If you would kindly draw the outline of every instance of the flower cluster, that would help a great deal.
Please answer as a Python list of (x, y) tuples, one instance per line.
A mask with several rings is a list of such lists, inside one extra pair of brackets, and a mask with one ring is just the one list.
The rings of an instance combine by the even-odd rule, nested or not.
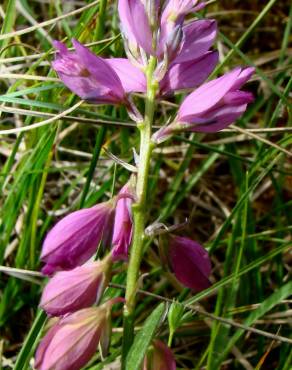
[[(149, 90), (147, 72), (150, 61), (154, 61), (152, 75), (155, 86), (155, 98), (160, 99), (181, 90), (196, 89), (186, 96), (181, 104), (173, 121), (160, 128), (151, 138), (151, 145), (157, 145), (178, 132), (186, 131), (205, 132), (216, 132), (228, 126), (242, 115), (253, 98), (251, 94), (240, 89), (253, 73), (253, 68), (237, 68), (220, 77), (205, 83), (218, 62), (218, 52), (211, 49), (217, 35), (217, 26), (215, 20), (205, 19), (185, 23), (185, 16), (201, 9), (205, 5), (194, 0), (166, 0), (163, 5), (155, 0), (119, 0), (118, 8), (127, 58), (104, 58), (97, 56), (76, 40), (71, 40), (76, 51), (69, 51), (65, 45), (58, 41), (53, 42), (58, 52), (52, 66), (65, 85), (82, 99), (95, 104), (112, 104), (125, 106), (131, 118), (138, 123), (143, 119), (134, 102), (132, 93), (145, 93)], [(132, 212), (133, 203), (139, 203), (139, 195), (135, 188), (135, 180), (133, 175), (116, 197), (106, 202), (71, 213), (56, 224), (48, 234), (44, 242), (41, 257), (44, 264), (43, 273), (51, 277), (43, 292), (40, 305), (49, 315), (59, 318), (46, 334), (37, 350), (35, 367), (39, 370), (57, 369), (62, 370), (79, 370), (93, 356), (99, 343), (109, 341), (109, 318), (112, 305), (122, 299), (112, 299), (100, 305), (103, 293), (109, 282), (112, 272), (112, 264), (118, 261), (127, 261), (135, 224)], [(168, 234), (162, 250), (162, 257), (181, 284), (195, 291), (200, 291), (210, 286), (211, 263), (207, 252), (200, 244), (188, 238)], [(175, 369), (176, 365), (170, 349), (158, 339), (154, 339), (152, 346), (143, 363), (143, 370)], [(100, 245), (111, 251), (100, 260), (93, 259)], [(136, 162), (138, 169), (141, 158), (137, 155)]]
[[(110, 279), (112, 262), (127, 259), (132, 233), (132, 224), (131, 205), (135, 199), (134, 190), (134, 181), (132, 177), (115, 198), (87, 209), (83, 209), (70, 214), (58, 222), (48, 234), (44, 241), (41, 258), (45, 264), (42, 271), (51, 277), (44, 290), (41, 299), (40, 306), (50, 316), (58, 317), (57, 321), (49, 330), (38, 348), (36, 355), (36, 369), (41, 370), (47, 370), (53, 368), (64, 370), (79, 369), (86, 364), (94, 354), (99, 342), (109, 342), (110, 311), (113, 304), (122, 301), (122, 298), (113, 299), (99, 305), (103, 293), (107, 286)], [(111, 248), (110, 252), (101, 261), (92, 259), (100, 245)]]

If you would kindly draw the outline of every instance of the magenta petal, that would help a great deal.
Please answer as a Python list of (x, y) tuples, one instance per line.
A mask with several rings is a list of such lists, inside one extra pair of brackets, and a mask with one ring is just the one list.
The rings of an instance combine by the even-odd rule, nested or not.
[(207, 52), (204, 56), (197, 60), (190, 62), (186, 62), (172, 65), (166, 75), (160, 83), (160, 88), (161, 94), (165, 94), (170, 92), (179, 90), (184, 89), (193, 88), (201, 84), (209, 75), (215, 67), (218, 61), (218, 52)]
[(139, 69), (131, 64), (128, 59), (122, 58), (113, 58), (111, 59), (106, 59), (107, 63), (109, 64), (119, 77), (122, 84), (123, 88), (127, 93), (134, 92), (146, 92), (146, 81), (145, 74)]
[(82, 264), (88, 260), (95, 252), (104, 235), (108, 229), (113, 209), (111, 202), (105, 202), (90, 208), (77, 211), (70, 214), (57, 223), (47, 235), (44, 242), (40, 259), (46, 263), (43, 273), (52, 273), (61, 269), (70, 269)]
[(106, 265), (101, 261), (97, 261), (95, 262), (91, 262), (71, 270), (58, 272), (50, 279), (43, 292), (40, 305), (49, 315), (58, 316), (66, 314), (90, 306), (97, 301), (104, 287)]
[(51, 329), (43, 339), (36, 353), (36, 362), (35, 367), (39, 370), (78, 370), (84, 366), (96, 352), (102, 330), (105, 323), (107, 310), (99, 307), (94, 307), (81, 310), (67, 316), (59, 321), (59, 323)]
[(214, 42), (217, 34), (217, 25), (215, 20), (199, 20), (191, 23), (183, 27), (184, 39), (183, 45), (179, 55), (175, 58), (174, 63), (180, 63), (193, 60), (198, 58), (205, 54), (210, 48)]
[(211, 272), (211, 263), (207, 251), (198, 243), (190, 239), (184, 237), (172, 236), (169, 247), (169, 256), (172, 269), (177, 279), (185, 286), (196, 291), (204, 290), (210, 286), (210, 282), (208, 278)]
[(210, 81), (206, 83), (197, 89), (192, 93), (186, 97), (181, 106), (179, 110), (178, 117), (179, 121), (185, 122), (185, 116), (190, 116), (199, 114), (211, 108), (221, 100), (227, 92), (231, 89), (241, 72), (241, 68), (237, 68), (232, 71), (226, 74), (219, 78)]
[(131, 43), (136, 43), (143, 48), (146, 52), (151, 54), (153, 53), (152, 44), (152, 34), (147, 14), (144, 6), (141, 0), (119, 0), (118, 5), (118, 9), (121, 22), (121, 26), (123, 31), (130, 42)]

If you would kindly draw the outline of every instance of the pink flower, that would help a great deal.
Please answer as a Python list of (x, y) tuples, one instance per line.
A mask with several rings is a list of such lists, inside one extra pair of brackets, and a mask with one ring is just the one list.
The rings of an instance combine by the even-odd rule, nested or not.
[[(74, 39), (72, 41), (75, 48), (75, 52), (70, 52), (64, 44), (58, 41), (53, 42), (55, 46), (58, 50), (55, 61), (51, 64), (58, 74), (60, 78), (67, 87), (81, 98), (96, 104), (115, 104), (124, 103), (129, 105), (125, 94), (134, 91), (140, 91), (139, 88), (142, 82), (140, 80), (144, 78), (143, 74), (139, 70), (126, 60), (120, 59), (118, 63), (122, 64), (122, 70), (112, 67), (116, 62), (104, 59), (95, 55), (91, 51)], [(128, 80), (131, 75), (135, 76), (135, 84), (132, 79)], [(138, 90), (135, 89), (138, 85)], [(126, 69), (124, 66), (126, 63)]]
[(56, 224), (48, 234), (45, 239), (42, 250), (41, 256), (41, 260), (46, 263), (41, 272), (50, 275), (56, 271), (63, 269), (67, 270), (83, 264), (96, 252), (98, 246), (101, 241), (111, 239), (112, 233), (112, 223), (115, 205), (113, 201), (108, 201), (89, 208), (76, 211), (68, 215)]
[(154, 340), (153, 343), (153, 350), (149, 352), (147, 356), (145, 357), (143, 366), (143, 370), (176, 370), (176, 363), (172, 352), (162, 341), (158, 340)]
[(244, 113), (247, 107), (247, 104), (253, 101), (253, 97), (251, 93), (240, 90), (241, 86), (250, 78), (255, 69), (249, 67), (244, 69), (237, 68), (219, 78), (210, 81), (204, 84), (185, 98), (180, 107), (174, 122), (167, 126), (163, 127), (154, 134), (153, 138), (154, 142), (161, 142), (167, 139), (175, 132), (184, 131), (207, 132), (216, 132), (223, 129), (232, 123)]
[(211, 285), (209, 279), (211, 272), (211, 263), (207, 251), (199, 244), (191, 239), (172, 235), (170, 237), (170, 241), (168, 249), (170, 265), (177, 279), (185, 286), (195, 291), (200, 291), (206, 289)]
[(93, 304), (98, 301), (106, 286), (108, 272), (111, 262), (108, 257), (101, 261), (89, 262), (81, 266), (68, 271), (57, 272), (49, 281), (44, 290), (41, 298), (40, 307), (44, 309), (49, 315), (58, 316), (73, 312), (86, 307), (89, 307)]
[(114, 228), (112, 246), (112, 255), (115, 260), (128, 260), (128, 252), (130, 244), (131, 244), (133, 227), (132, 212), (131, 208), (133, 203), (134, 189), (131, 180), (121, 190), (118, 196), (125, 195), (132, 195), (132, 197), (124, 197), (118, 200), (117, 204), (114, 224)]
[(104, 332), (112, 304), (120, 300), (118, 299), (107, 302), (99, 307), (86, 308), (66, 316), (62, 318), (50, 329), (42, 340), (37, 350), (35, 358), (35, 366), (37, 370), (79, 370), (86, 364), (95, 353), (100, 339)]

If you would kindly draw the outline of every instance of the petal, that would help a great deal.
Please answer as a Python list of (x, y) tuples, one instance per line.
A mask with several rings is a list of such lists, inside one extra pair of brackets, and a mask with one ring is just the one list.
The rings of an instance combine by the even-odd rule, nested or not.
[(149, 23), (148, 17), (146, 13), (145, 8), (141, 0), (119, 0), (118, 7), (119, 14), (121, 22), (122, 29), (131, 43), (136, 43), (139, 45), (147, 52), (151, 54), (153, 53), (152, 44), (152, 34)]
[(47, 349), (51, 341), (58, 330), (59, 329), (59, 325), (57, 322), (55, 325), (51, 327), (41, 341), (37, 349), (35, 356), (35, 368), (37, 369), (41, 369), (41, 370), (45, 367), (42, 366)]
[(240, 89), (240, 87), (248, 81), (255, 71), (255, 68), (251, 67), (246, 67), (248, 68), (243, 69), (236, 80), (233, 86), (232, 85), (232, 90), (236, 90)]
[(253, 95), (249, 92), (247, 92), (238, 90), (236, 91), (232, 91), (226, 94), (223, 99), (223, 102), (228, 105), (240, 105), (244, 104), (251, 103), (254, 99)]
[(146, 79), (144, 73), (139, 69), (131, 64), (129, 60), (124, 58), (113, 58), (111, 59), (106, 59), (107, 63), (111, 66), (118, 76), (122, 84), (123, 88), (127, 93), (134, 92), (146, 92)]
[[(73, 92), (81, 98), (81, 99), (88, 100), (97, 104), (103, 104), (109, 102), (115, 103), (122, 99), (111, 96), (111, 90), (103, 86), (97, 84), (95, 80), (88, 78), (72, 76), (65, 74), (59, 71), (58, 74), (63, 83)], [(52, 64), (54, 68), (57, 64)]]
[(118, 96), (122, 99), (124, 94), (123, 88), (120, 80), (118, 76), (108, 63), (103, 59), (99, 57), (94, 54), (88, 49), (77, 41), (78, 40), (73, 39), (72, 42), (75, 48), (77, 54), (90, 73), (94, 76), (98, 83), (107, 88), (111, 90), (114, 94)]
[(241, 72), (241, 68), (235, 68), (235, 69), (219, 78), (210, 81), (206, 83), (197, 89), (192, 93), (185, 98), (179, 109), (178, 120), (183, 122), (187, 122), (185, 118), (187, 116), (197, 115), (211, 108), (219, 102), (229, 90), (231, 90), (236, 80)]
[(248, 104), (244, 104), (239, 106), (227, 106), (220, 107), (210, 111), (205, 114), (194, 119), (189, 126), (189, 131), (200, 132), (217, 132), (225, 128), (237, 120), (246, 110)]
[(178, 64), (174, 64), (169, 70), (164, 78), (160, 83), (161, 94), (183, 89), (193, 88), (201, 84), (209, 75), (215, 67), (218, 61), (218, 52), (207, 52), (204, 56), (197, 60), (190, 62), (186, 62)]
[(198, 58), (205, 54), (210, 48), (214, 42), (217, 34), (217, 24), (215, 20), (198, 20), (200, 21), (195, 21), (183, 27), (184, 39), (181, 51), (177, 57), (174, 61), (174, 63), (180, 63), (193, 60)]

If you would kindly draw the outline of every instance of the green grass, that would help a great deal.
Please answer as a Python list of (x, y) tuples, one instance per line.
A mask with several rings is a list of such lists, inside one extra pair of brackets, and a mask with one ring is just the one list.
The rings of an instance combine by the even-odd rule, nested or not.
[[(178, 369), (270, 369), (289, 370), (292, 358), (290, 321), (291, 285), (289, 281), (289, 255), (291, 249), (292, 194), (291, 177), (291, 128), (291, 50), (288, 45), (291, 39), (292, 9), (286, 1), (212, 1), (206, 12), (217, 19), (220, 31), (217, 42), (221, 57), (215, 76), (237, 65), (254, 65), (256, 69), (255, 79), (245, 87), (256, 95), (256, 100), (236, 125), (244, 130), (244, 134), (232, 128), (213, 135), (191, 134), (176, 137), (154, 152), (151, 168), (149, 202), (149, 223), (159, 220), (169, 226), (188, 221), (182, 233), (199, 241), (209, 250), (213, 263), (212, 286), (205, 291), (195, 294), (178, 286), (164, 269), (158, 257), (157, 240), (149, 244), (142, 266), (144, 272), (143, 291), (138, 300), (136, 323), (139, 329), (161, 301), (178, 300), (180, 309), (170, 311), (171, 339), (166, 319), (159, 329), (159, 336), (170, 343), (176, 358)], [(133, 165), (132, 148), (138, 145), (137, 132), (129, 122), (124, 109), (83, 104), (60, 83), (50, 66), (53, 56), (49, 39), (67, 40), (74, 36), (84, 43), (98, 42), (91, 49), (105, 56), (124, 56), (115, 1), (61, 1), (43, 2), (22, 0), (18, 1), (2, 1), (0, 16), (0, 141), (0, 355), (0, 369), (31, 369), (34, 351), (46, 318), (37, 310), (43, 282), (39, 275), (30, 275), (29, 271), (40, 271), (39, 255), (45, 234), (59, 218), (71, 211), (106, 200), (126, 182), (129, 175), (126, 169), (114, 163), (103, 148)], [(87, 367), (92, 370), (97, 370), (117, 359), (121, 352), (122, 330), (116, 330), (112, 337), (112, 343), (108, 357), (102, 360), (98, 352)], [(108, 297), (123, 295), (127, 267), (121, 264), (113, 285), (106, 293)], [(156, 125), (162, 125), (174, 114), (176, 108), (159, 101)], [(112, 323), (115, 329), (122, 329), (121, 311), (117, 309)], [(62, 113), (76, 105), (76, 109), (63, 118)], [(182, 96), (176, 96), (171, 102), (179, 104)], [(150, 341), (155, 330), (151, 331), (145, 343)], [(28, 14), (36, 21), (32, 24)], [(35, 58), (29, 58), (34, 54), (41, 54)], [(151, 319), (145, 325), (152, 325)]]

